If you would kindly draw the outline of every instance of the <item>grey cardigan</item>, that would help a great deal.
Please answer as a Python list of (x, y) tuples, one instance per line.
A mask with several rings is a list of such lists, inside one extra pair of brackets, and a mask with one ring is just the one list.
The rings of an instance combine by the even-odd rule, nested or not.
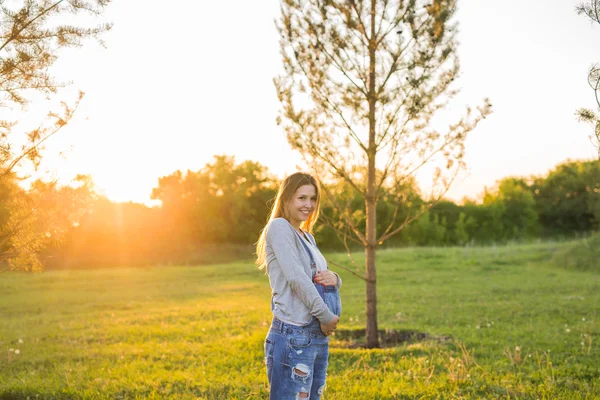
[[(329, 309), (317, 291), (312, 281), (312, 273), (310, 263), (310, 259), (292, 225), (285, 218), (275, 218), (266, 226), (266, 255), (267, 271), (271, 285), (274, 308), (273, 312), (274, 316), (287, 323), (301, 326), (310, 323), (313, 315), (322, 323), (329, 323), (336, 317)], [(338, 275), (338, 287), (342, 284)]]

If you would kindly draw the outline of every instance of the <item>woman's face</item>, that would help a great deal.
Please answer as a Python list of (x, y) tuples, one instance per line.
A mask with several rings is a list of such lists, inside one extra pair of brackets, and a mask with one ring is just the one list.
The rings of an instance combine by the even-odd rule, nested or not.
[(307, 220), (312, 212), (315, 210), (317, 203), (317, 196), (316, 189), (311, 183), (298, 188), (290, 200), (287, 205), (287, 213), (291, 224), (299, 230), (301, 223)]

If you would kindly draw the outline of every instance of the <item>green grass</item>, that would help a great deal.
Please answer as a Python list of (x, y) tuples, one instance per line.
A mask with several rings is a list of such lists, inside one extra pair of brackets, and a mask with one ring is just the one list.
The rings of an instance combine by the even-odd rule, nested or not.
[[(40, 274), (5, 274), (0, 276), (0, 398), (64, 399), (85, 398), (266, 399), (268, 388), (263, 362), (263, 342), (270, 322), (268, 278), (248, 261), (223, 265), (79, 271), (52, 271)], [(379, 328), (418, 331), (428, 338), (389, 348), (369, 350), (349, 347), (347, 343), (333, 336), (326, 399), (600, 399), (600, 277), (595, 273), (556, 267), (551, 261), (554, 253), (571, 244), (549, 243), (508, 247), (382, 250), (378, 254)], [(345, 307), (339, 330), (364, 329), (364, 283), (343, 270), (339, 272), (345, 281), (341, 293)], [(329, 255), (332, 260), (345, 261), (346, 255)]]

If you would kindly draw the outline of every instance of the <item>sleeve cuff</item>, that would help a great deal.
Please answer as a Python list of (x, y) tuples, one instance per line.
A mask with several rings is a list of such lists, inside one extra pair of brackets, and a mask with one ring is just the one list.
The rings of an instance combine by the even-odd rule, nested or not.
[(342, 280), (340, 276), (338, 275), (340, 274), (338, 274), (334, 272), (334, 273), (336, 276), (338, 280), (336, 286), (338, 289), (341, 288), (342, 284)]

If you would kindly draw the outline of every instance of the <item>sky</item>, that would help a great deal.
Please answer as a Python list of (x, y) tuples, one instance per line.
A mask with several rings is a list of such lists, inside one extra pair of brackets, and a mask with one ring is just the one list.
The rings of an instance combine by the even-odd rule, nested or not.
[[(300, 155), (291, 150), (280, 127), (275, 122), (280, 108), (272, 81), (282, 71), (277, 32), (273, 23), (279, 12), (279, 3), (275, 1), (250, 2), (245, 0), (211, 2), (169, 1), (168, 6), (154, 7), (140, 0), (114, 1), (105, 12), (105, 20), (113, 22), (113, 29), (104, 36), (106, 48), (90, 41), (80, 48), (63, 51), (51, 72), (71, 84), (59, 93), (59, 99), (72, 100), (79, 89), (86, 94), (72, 122), (49, 142), (40, 174), (66, 181), (78, 174), (90, 174), (99, 191), (114, 201), (133, 201), (151, 204), (150, 195), (159, 178), (179, 170), (199, 170), (217, 154), (233, 155), (238, 162), (249, 160), (260, 162), (279, 178), (296, 171), (302, 163)], [(460, 93), (450, 104), (447, 113), (461, 118), (466, 105), (477, 106), (487, 97), (493, 105), (493, 112), (466, 140), (466, 161), (468, 168), (454, 184), (447, 197), (458, 202), (464, 197), (475, 198), (498, 180), (510, 176), (542, 175), (566, 160), (593, 159), (596, 153), (588, 138), (591, 127), (576, 120), (575, 112), (579, 107), (596, 108), (594, 96), (587, 82), (587, 71), (594, 62), (600, 62), (600, 27), (574, 11), (580, 0), (507, 0), (499, 1), (461, 0), (455, 17), (459, 24)], [(27, 112), (32, 122), (48, 111), (48, 104), (38, 100)]]

